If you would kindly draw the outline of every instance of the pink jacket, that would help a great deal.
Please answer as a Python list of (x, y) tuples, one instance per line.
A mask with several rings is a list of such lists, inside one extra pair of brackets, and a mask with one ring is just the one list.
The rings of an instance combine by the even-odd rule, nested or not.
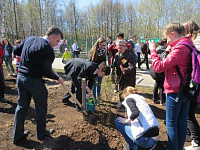
[(174, 42), (169, 46), (171, 46), (171, 50), (170, 52), (165, 59), (161, 61), (158, 56), (155, 49), (151, 53), (151, 59), (152, 65), (154, 70), (159, 73), (165, 71), (164, 91), (166, 93), (175, 93), (179, 92), (180, 88), (180, 77), (176, 70), (176, 67), (174, 66), (178, 65), (180, 69), (180, 71), (184, 78), (184, 84), (188, 76), (188, 70), (191, 66), (191, 51), (187, 46), (183, 45), (179, 45), (179, 43), (183, 42), (183, 41), (191, 44), (192, 46), (193, 44), (193, 43), (190, 38), (192, 37), (184, 37)]

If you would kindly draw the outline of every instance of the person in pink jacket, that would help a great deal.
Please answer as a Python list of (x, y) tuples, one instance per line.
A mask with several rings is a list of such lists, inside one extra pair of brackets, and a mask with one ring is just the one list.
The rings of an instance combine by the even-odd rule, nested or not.
[(5, 81), (4, 75), (2, 62), (2, 58), (5, 54), (5, 52), (1, 44), (1, 41), (0, 44), (0, 102), (1, 102), (5, 103), (9, 101), (5, 99), (4, 96)]
[(151, 56), (151, 60), (152, 64), (154, 70), (159, 73), (165, 71), (164, 91), (166, 94), (166, 122), (168, 138), (168, 146), (169, 150), (183, 150), (187, 129), (187, 117), (189, 109), (190, 101), (185, 97), (183, 93), (178, 94), (180, 89), (180, 82), (181, 82), (179, 74), (178, 74), (176, 66), (178, 66), (182, 75), (184, 79), (183, 83), (185, 83), (188, 77), (191, 61), (191, 50), (185, 45), (181, 44), (182, 42), (187, 43), (193, 45), (193, 43), (189, 37), (185, 37), (185, 29), (183, 25), (179, 23), (172, 23), (167, 26), (165, 30), (164, 35), (167, 39), (168, 44), (170, 47), (170, 49), (168, 48), (169, 53), (164, 60), (160, 60), (156, 52), (155, 43), (150, 43)]

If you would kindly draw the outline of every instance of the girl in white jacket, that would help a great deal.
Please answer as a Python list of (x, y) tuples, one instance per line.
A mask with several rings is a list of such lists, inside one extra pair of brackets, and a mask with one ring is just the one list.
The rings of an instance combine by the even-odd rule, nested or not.
[(152, 149), (156, 146), (156, 142), (158, 141), (159, 130), (159, 126), (158, 122), (149, 106), (146, 102), (144, 97), (137, 94), (136, 93), (137, 90), (135, 88), (128, 86), (128, 87), (124, 89), (123, 94), (125, 100), (121, 103), (126, 107), (128, 119), (120, 117), (119, 117), (115, 120), (115, 124), (120, 133), (123, 135), (127, 143), (128, 144), (124, 144), (124, 147), (127, 149), (133, 150), (137, 150), (137, 145), (144, 148)]

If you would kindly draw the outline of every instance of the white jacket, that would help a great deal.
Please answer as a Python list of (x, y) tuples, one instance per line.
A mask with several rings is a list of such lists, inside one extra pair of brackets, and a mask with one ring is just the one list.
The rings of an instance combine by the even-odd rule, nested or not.
[[(126, 99), (121, 103), (126, 107), (127, 111), (127, 115), (130, 120), (131, 113), (132, 113), (126, 102), (126, 101), (128, 98), (132, 98), (134, 99), (139, 110), (139, 115), (135, 120), (131, 121), (131, 128), (132, 134), (134, 139), (136, 139), (143, 135), (147, 131), (151, 129), (151, 127), (159, 127), (159, 124), (152, 111), (148, 104), (146, 102), (144, 97), (137, 94), (131, 94), (126, 97)], [(156, 137), (154, 137), (154, 139), (158, 140), (158, 136)]]

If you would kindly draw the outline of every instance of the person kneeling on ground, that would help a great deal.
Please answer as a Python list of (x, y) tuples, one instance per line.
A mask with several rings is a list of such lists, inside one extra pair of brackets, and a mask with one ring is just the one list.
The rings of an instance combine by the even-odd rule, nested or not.
[[(72, 93), (76, 93), (76, 97), (79, 102), (82, 103), (82, 95), (81, 84), (81, 80), (82, 78), (86, 78), (88, 81), (88, 86), (86, 87), (88, 95), (92, 96), (91, 90), (94, 83), (96, 77), (103, 77), (110, 74), (110, 67), (106, 66), (106, 62), (102, 62), (102, 63), (98, 65), (98, 64), (87, 60), (82, 58), (73, 58), (66, 61), (66, 64), (64, 68), (66, 76), (71, 78), (71, 89), (70, 89)], [(67, 103), (69, 106), (70, 104), (69, 98), (72, 96), (68, 93), (67, 93), (62, 100), (63, 103)], [(76, 108), (80, 113), (81, 109), (77, 106), (79, 105), (76, 105)]]
[(131, 150), (137, 150), (137, 146), (139, 146), (145, 148), (151, 149), (155, 147), (158, 140), (159, 132), (159, 124), (152, 111), (148, 104), (146, 102), (144, 97), (137, 94), (136, 93), (136, 89), (130, 86), (127, 86), (123, 91), (123, 95), (125, 100), (121, 103), (126, 107), (128, 119), (120, 117), (119, 117), (115, 120), (115, 124), (120, 133), (122, 134), (125, 139), (127, 143), (123, 144), (123, 145), (126, 150), (130, 149)]

